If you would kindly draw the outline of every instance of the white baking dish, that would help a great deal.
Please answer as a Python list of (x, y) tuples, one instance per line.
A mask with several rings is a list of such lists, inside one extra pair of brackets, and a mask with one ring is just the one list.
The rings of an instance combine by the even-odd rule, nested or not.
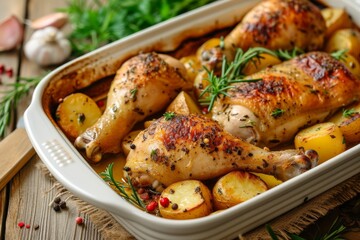
[[(157, 50), (164, 52), (175, 49), (181, 41), (189, 37), (188, 33), (196, 31), (201, 35), (213, 30), (214, 26), (223, 27), (232, 25), (239, 20), (246, 11), (258, 1), (248, 0), (223, 0), (158, 25), (106, 46), (60, 67), (45, 77), (35, 90), (32, 102), (25, 114), (25, 123), (28, 134), (38, 154), (54, 176), (69, 190), (78, 197), (98, 207), (108, 211), (131, 233), (138, 239), (232, 239), (284, 213), (360, 172), (360, 144), (354, 147), (339, 156), (252, 199), (220, 213), (194, 220), (170, 220), (151, 215), (136, 208), (123, 199), (104, 182), (56, 126), (46, 113), (47, 106), (43, 104), (44, 99), (49, 98), (49, 85), (57, 86), (61, 83), (72, 81), (86, 77), (88, 84), (106, 76), (112, 75), (124, 60), (140, 51)], [(344, 7), (353, 15), (355, 21), (359, 24), (360, 7), (351, 0), (342, 1), (322, 1)], [(74, 84), (78, 88), (84, 87), (83, 84)]]

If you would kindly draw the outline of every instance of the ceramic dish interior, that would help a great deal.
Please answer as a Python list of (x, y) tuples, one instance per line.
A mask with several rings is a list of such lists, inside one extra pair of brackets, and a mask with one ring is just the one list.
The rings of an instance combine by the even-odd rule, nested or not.
[[(205, 35), (216, 30), (232, 26), (258, 1), (248, 0), (223, 0), (183, 15), (108, 45), (72, 61), (60, 67), (49, 74), (43, 79), (34, 92), (32, 103), (25, 113), (25, 123), (28, 134), (39, 156), (51, 172), (67, 189), (80, 198), (98, 207), (108, 211), (131, 233), (138, 239), (232, 239), (239, 235), (248, 231), (299, 205), (360, 172), (360, 145), (356, 146), (315, 168), (259, 195), (250, 200), (222, 212), (194, 220), (171, 220), (153, 216), (138, 209), (124, 200), (103, 181), (56, 125), (51, 116), (51, 110), (59, 97), (63, 97), (74, 91), (84, 88), (100, 79), (113, 75), (124, 60), (141, 51), (154, 51), (167, 52), (175, 50), (187, 39)], [(354, 1), (322, 1), (338, 7), (345, 7), (354, 18), (355, 22), (360, 23), (359, 15), (360, 7)]]

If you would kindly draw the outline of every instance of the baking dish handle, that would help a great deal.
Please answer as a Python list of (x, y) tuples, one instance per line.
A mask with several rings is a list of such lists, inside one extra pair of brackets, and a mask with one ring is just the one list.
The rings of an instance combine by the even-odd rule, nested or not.
[(74, 148), (69, 141), (64, 141), (55, 137), (62, 138), (58, 131), (46, 116), (45, 113), (39, 112), (39, 108), (35, 109), (31, 104), (24, 114), (25, 125), (28, 135), (38, 155), (58, 181), (62, 183), (70, 192), (89, 203), (130, 220), (135, 221), (142, 218), (137, 217), (142, 211), (132, 206), (121, 197), (109, 186), (99, 176)]

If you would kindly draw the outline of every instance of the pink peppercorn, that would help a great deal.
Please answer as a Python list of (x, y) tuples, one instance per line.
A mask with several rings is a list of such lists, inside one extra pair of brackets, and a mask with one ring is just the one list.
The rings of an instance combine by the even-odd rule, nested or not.
[(0, 74), (3, 74), (5, 69), (5, 66), (2, 64), (0, 64)]
[(21, 221), (21, 222), (18, 223), (18, 225), (21, 229), (22, 228), (25, 226), (25, 223)]
[(152, 212), (156, 209), (158, 205), (156, 201), (152, 201), (146, 206), (146, 210), (149, 212)]
[(166, 197), (162, 198), (161, 197), (159, 201), (161, 205), (161, 206), (166, 207), (164, 208), (168, 207), (170, 202), (168, 198)]
[(99, 100), (97, 103), (98, 107), (100, 107), (100, 108), (104, 106), (105, 104), (103, 100)]
[(84, 224), (83, 223), (83, 218), (81, 217), (76, 217), (76, 219), (75, 220), (78, 225)]
[(26, 224), (25, 226), (28, 230), (30, 228), (30, 224)]
[(13, 75), (13, 70), (14, 69), (10, 68), (6, 70), (6, 74), (10, 79)]

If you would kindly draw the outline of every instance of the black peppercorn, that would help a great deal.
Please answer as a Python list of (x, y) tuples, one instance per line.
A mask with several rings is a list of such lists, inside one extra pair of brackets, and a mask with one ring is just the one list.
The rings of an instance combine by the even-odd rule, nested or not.
[(178, 204), (174, 203), (173, 203), (171, 207), (173, 210), (177, 210), (178, 208)]
[(59, 197), (57, 197), (54, 199), (54, 203), (59, 204), (61, 200), (61, 198)]
[(59, 204), (54, 204), (53, 208), (55, 212), (56, 210), (56, 212), (60, 211), (60, 207)]
[(67, 206), (66, 207), (66, 202), (64, 201), (60, 201), (59, 205), (61, 209), (65, 209)]

